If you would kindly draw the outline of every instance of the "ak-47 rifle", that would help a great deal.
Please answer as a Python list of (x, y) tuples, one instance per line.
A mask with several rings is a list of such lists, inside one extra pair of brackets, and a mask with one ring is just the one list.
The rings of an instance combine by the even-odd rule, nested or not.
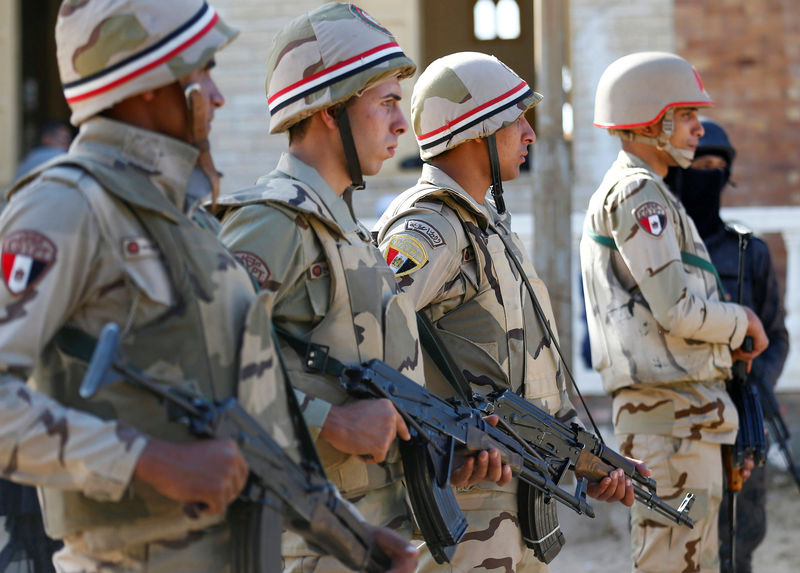
[[(158, 384), (133, 368), (117, 361), (115, 354), (119, 336), (119, 328), (110, 322), (103, 329), (80, 389), (81, 396), (88, 399), (107, 383), (122, 380), (153, 393), (164, 400), (172, 417), (186, 424), (195, 436), (218, 439), (228, 438), (236, 442), (249, 468), (250, 474), (245, 488), (239, 495), (239, 500), (276, 509), (284, 516), (283, 523), (287, 528), (297, 532), (323, 553), (331, 555), (353, 570), (375, 573), (387, 571), (391, 566), (390, 559), (375, 543), (369, 526), (340, 498), (334, 485), (326, 478), (321, 466), (314, 460), (306, 460), (301, 464), (296, 463), (266, 431), (241, 406), (234, 397), (214, 402)], [(260, 570), (280, 571), (280, 539), (273, 551), (260, 555)], [(185, 508), (190, 515), (202, 508), (192, 506)], [(272, 567), (263, 565), (267, 559), (274, 559)]]
[(549, 464), (568, 467), (578, 474), (600, 480), (617, 468), (621, 468), (632, 481), (636, 500), (678, 524), (693, 528), (693, 520), (687, 516), (694, 500), (694, 494), (688, 493), (676, 509), (666, 503), (656, 495), (656, 481), (640, 474), (632, 461), (604, 445), (597, 437), (574, 423), (568, 426), (514, 393), (507, 391), (493, 392), (482, 397), (485, 401), (484, 413), (498, 415), (502, 421), (498, 426), (523, 439), (547, 458)]
[[(457, 453), (471, 453), (491, 448), (499, 449), (502, 458), (519, 478), (519, 502), (526, 515), (532, 514), (530, 522), (552, 526), (542, 537), (527, 535), (526, 540), (541, 560), (551, 560), (565, 542), (556, 522), (549, 523), (554, 499), (578, 513), (594, 517), (593, 509), (586, 502), (586, 477), (579, 477), (575, 493), (570, 493), (558, 485), (570, 465), (563, 460), (563, 452), (548, 451), (535, 442), (524, 439), (508, 425), (493, 427), (484, 420), (484, 413), (458, 398), (441, 399), (379, 360), (372, 360), (360, 366), (346, 367), (339, 377), (348, 392), (357, 397), (387, 398), (391, 401), (409, 427), (412, 438), (409, 442), (400, 442), (406, 480), (415, 517), (433, 556), (440, 563), (450, 558), (466, 527), (449, 482), (453, 456)], [(580, 458), (579, 467), (588, 475), (605, 477), (615, 461), (626, 459), (603, 448), (602, 456), (580, 455), (585, 445), (574, 440), (570, 445), (572, 457)], [(667, 505), (654, 494), (655, 483), (640, 476), (652, 490), (642, 494), (652, 505), (682, 524), (692, 527), (692, 521), (687, 515), (691, 497), (677, 511)], [(554, 430), (547, 426), (542, 428), (545, 436), (557, 441)], [(608, 464), (605, 469), (598, 464), (605, 458)], [(550, 424), (561, 424), (550, 416)]]
[(780, 412), (780, 408), (773, 389), (767, 381), (763, 379), (756, 379), (753, 381), (757, 384), (764, 420), (768, 424), (770, 440), (777, 444), (786, 461), (788, 469), (799, 489), (800, 487), (800, 470), (794, 460), (790, 446), (789, 440), (791, 435), (787, 426)]
[[(739, 421), (739, 428), (735, 443), (730, 446), (723, 446), (723, 459), (726, 477), (726, 491), (729, 529), (728, 533), (727, 550), (722, 557), (724, 570), (736, 573), (735, 553), (736, 525), (736, 495), (743, 487), (740, 471), (748, 457), (752, 457), (756, 465), (764, 465), (766, 458), (766, 439), (764, 431), (764, 420), (757, 386), (748, 380), (745, 361), (736, 361), (731, 368), (731, 379), (726, 382), (727, 390), (737, 410)], [(738, 283), (738, 304), (743, 302), (743, 290), (744, 254), (753, 232), (741, 225), (734, 224), (729, 226), (737, 233), (739, 240)], [(742, 348), (748, 352), (753, 350), (753, 342), (750, 337), (745, 337)]]

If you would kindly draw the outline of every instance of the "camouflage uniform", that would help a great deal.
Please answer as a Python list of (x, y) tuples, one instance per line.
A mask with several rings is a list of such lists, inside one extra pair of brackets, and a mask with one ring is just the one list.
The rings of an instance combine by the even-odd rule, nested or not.
[[(722, 301), (714, 275), (698, 266), (681, 263), (682, 252), (709, 262), (709, 257), (697, 230), (681, 204), (643, 160), (622, 150), (590, 202), (580, 250), (593, 365), (601, 374), (605, 390), (613, 396), (613, 422), (622, 453), (646, 461), (658, 485), (659, 497), (677, 504), (689, 490), (698, 496), (690, 516), (695, 520), (694, 530), (676, 526), (638, 504), (632, 507), (633, 566), (641, 571), (674, 571), (685, 567), (695, 571), (717, 571), (717, 514), (723, 487), (720, 445), (734, 442), (739, 419), (724, 386), (731, 367), (731, 349), (741, 346), (748, 323), (743, 307)], [(613, 247), (603, 240), (613, 239)]]
[[(564, 419), (575, 416), (566, 391), (560, 363), (535, 313), (532, 301), (518, 272), (506, 255), (499, 233), (511, 242), (551, 323), (555, 324), (547, 290), (536, 274), (517, 235), (510, 230), (510, 214), (498, 215), (492, 202), (479, 204), (442, 170), (425, 163), (418, 185), (400, 195), (381, 218), (378, 237), (381, 249), (403, 290), (434, 324), (438, 335), (476, 392), (510, 389), (552, 414)], [(522, 541), (517, 518), (516, 479), (504, 488), (487, 482), (459, 491), (457, 498), (470, 526), (451, 563), (453, 571), (464, 571), (504, 562), (517, 571), (546, 570)], [(454, 396), (453, 390), (432, 366), (425, 376), (427, 386), (439, 395)], [(436, 565), (427, 551), (421, 555), (421, 570), (447, 570)], [(416, 264), (407, 268), (392, 263), (406, 258), (413, 255)]]
[[(108, 321), (121, 325), (119, 358), (158, 382), (215, 400), (236, 394), (241, 353), (246, 404), (263, 419), (273, 415), (263, 388), (258, 395), (252, 388), (274, 383), (270, 339), (262, 335), (266, 322), (258, 309), (243, 340), (251, 350), (239, 348), (255, 289), (247, 273), (214, 236), (191, 219), (210, 186), (196, 167), (202, 151), (176, 139), (96, 115), (135, 94), (177, 82), (186, 74), (202, 68), (235, 33), (221, 22), (213, 8), (199, 0), (173, 0), (166, 11), (158, 0), (114, 2), (64, 1), (56, 29), (60, 71), (73, 121), (81, 130), (69, 153), (22, 180), (10, 192), (10, 202), (0, 218), (4, 285), (0, 289), (0, 414), (4, 430), (0, 456), (5, 477), (39, 486), (47, 532), (66, 541), (54, 560), (59, 571), (227, 571), (231, 562), (229, 525), (224, 515), (188, 518), (182, 504), (162, 496), (146, 483), (131, 479), (149, 435), (176, 443), (197, 440), (183, 423), (170, 419), (162, 402), (148, 392), (120, 382), (104, 387), (90, 400), (77, 394), (94, 341)], [(254, 376), (251, 359), (260, 366)]]
[[(3, 448), (4, 472), (13, 479), (43, 486), (41, 493), (48, 534), (66, 540), (66, 550), (57, 557), (60, 568), (94, 570), (99, 561), (116, 564), (120, 569), (179, 570), (172, 559), (185, 563), (188, 552), (201, 559), (185, 570), (221, 571), (230, 558), (224, 548), (227, 531), (220, 518), (189, 519), (180, 506), (130, 478), (145, 442), (141, 432), (178, 442), (193, 439), (182, 424), (168, 421), (161, 403), (145, 393), (120, 386), (103, 390), (96, 400), (84, 401), (76, 395), (85, 365), (64, 351), (61, 340), (68, 344), (74, 328), (96, 338), (105, 322), (113, 321), (123, 326), (123, 357), (155, 379), (215, 398), (233, 394), (238, 367), (236, 346), (254, 290), (246, 273), (212, 235), (191, 223), (180, 210), (186, 203), (186, 185), (198, 154), (194, 148), (170, 138), (99, 117), (86, 122), (63, 165), (50, 167), (39, 176), (15, 188), (0, 223), (3, 245), (5, 287), (0, 290), (5, 317), (0, 329), (3, 363), (4, 427), (8, 428)], [(161, 231), (173, 220), (178, 231)], [(170, 267), (181, 257), (187, 257), (181, 268)], [(166, 248), (162, 242), (170, 237), (177, 243)], [(28, 375), (35, 392), (25, 387), (24, 380)], [(163, 209), (161, 216), (151, 214), (154, 207)], [(182, 543), (160, 544), (168, 539)]]
[[(259, 179), (255, 187), (220, 198), (217, 212), (223, 227), (220, 238), (248, 269), (261, 288), (274, 293), (274, 323), (299, 340), (327, 346), (330, 356), (346, 364), (379, 358), (416, 381), (422, 382), (421, 359), (413, 310), (397, 292), (397, 285), (364, 227), (354, 217), (349, 206), (317, 170), (290, 153), (283, 154), (275, 170)], [(270, 133), (282, 132), (320, 111), (358, 95), (385, 79), (409, 77), (416, 69), (389, 32), (356, 5), (330, 2), (287, 23), (274, 37), (267, 63), (267, 97), (270, 113)], [(287, 346), (282, 353), (328, 476), (371, 524), (390, 527), (410, 537), (411, 525), (401, 480), (402, 468), (397, 447), (393, 447), (384, 463), (370, 464), (333, 448), (328, 442), (317, 438), (331, 407), (350, 400), (336, 378), (320, 372), (305, 372), (303, 358)], [(343, 571), (343, 565), (328, 556), (323, 558), (298, 535), (286, 532), (282, 544), (286, 571)], [(336, 110), (339, 125), (347, 118), (347, 105)], [(346, 149), (345, 135), (339, 130)]]
[[(511, 231), (511, 215), (499, 212), (493, 200), (477, 201), (452, 178), (433, 164), (425, 163), (418, 184), (394, 200), (376, 226), (381, 251), (403, 290), (434, 325), (437, 335), (475, 392), (511, 389), (543, 409), (565, 420), (575, 415), (566, 392), (560, 362), (536, 313), (529, 293), (500, 236), (507, 240), (524, 269), (551, 324), (555, 325), (547, 289), (536, 274), (517, 235)], [(466, 52), (449, 55), (432, 63), (419, 78), (412, 96), (412, 120), (423, 159), (430, 159), (468, 140), (485, 137), (510, 124), (543, 98), (496, 58), (483, 54)], [(457, 500), (470, 526), (450, 564), (438, 565), (428, 551), (421, 552), (420, 563), (422, 571), (464, 571), (500, 568), (518, 571), (544, 571), (548, 570), (524, 544), (518, 523), (517, 479), (503, 487), (487, 482), (457, 491)], [(456, 391), (426, 359), (426, 386), (441, 396), (454, 396)], [(487, 100), (497, 107), (487, 113)]]
[[(370, 241), (368, 232), (352, 217), (346, 204), (313, 169), (289, 153), (282, 156), (275, 171), (259, 179), (256, 187), (222, 197), (219, 202), (223, 227), (220, 238), (246, 266), (263, 288), (275, 291), (274, 322), (296, 337), (329, 346), (330, 355), (345, 363), (358, 363), (379, 357), (406, 375), (422, 383), (420, 355), (413, 312), (403, 297), (397, 296), (395, 279)], [(323, 440), (315, 441), (326, 470), (345, 498), (353, 501), (368, 523), (389, 526), (410, 536), (410, 523), (401, 484), (402, 468), (395, 447), (385, 463), (369, 465), (356, 456), (340, 453)], [(306, 420), (316, 438), (331, 405), (340, 405), (349, 399), (336, 379), (324, 374), (304, 372), (301, 357), (288, 347), (283, 352), (293, 385), (307, 397), (301, 401)], [(291, 566), (303, 571), (325, 571), (342, 567), (330, 557), (316, 563), (318, 557), (298, 535), (286, 533), (282, 549), (285, 556), (298, 558)]]

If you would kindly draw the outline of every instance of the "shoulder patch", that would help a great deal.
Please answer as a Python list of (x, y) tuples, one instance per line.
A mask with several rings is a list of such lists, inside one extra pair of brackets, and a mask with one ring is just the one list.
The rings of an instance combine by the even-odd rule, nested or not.
[(660, 236), (663, 232), (667, 223), (666, 209), (660, 204), (654, 201), (648, 201), (638, 206), (633, 212), (634, 217), (640, 227), (649, 234), (656, 237)]
[(397, 277), (407, 275), (423, 267), (428, 259), (427, 254), (422, 244), (416, 239), (408, 235), (402, 234), (392, 236), (384, 251), (384, 258), (391, 269)]
[(256, 282), (263, 288), (267, 288), (268, 283), (271, 273), (267, 265), (261, 258), (252, 252), (239, 250), (232, 253), (246, 269)]
[(445, 242), (440, 232), (432, 225), (424, 221), (417, 219), (408, 219), (405, 224), (405, 229), (417, 232), (423, 235), (433, 248), (439, 247), (445, 244)]
[(25, 292), (35, 285), (47, 272), (56, 260), (57, 249), (54, 243), (44, 235), (36, 231), (30, 230), (20, 230), (12, 233), (4, 238), (2, 245), (2, 273), (6, 286), (13, 295), (19, 295)]

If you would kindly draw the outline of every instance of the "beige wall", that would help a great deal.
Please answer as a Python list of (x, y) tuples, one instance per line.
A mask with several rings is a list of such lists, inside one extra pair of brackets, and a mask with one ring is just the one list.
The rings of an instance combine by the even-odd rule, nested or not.
[(19, 108), (18, 93), (19, 88), (18, 17), (18, 4), (16, 0), (0, 0), (0, 187), (7, 185), (13, 176), (17, 163), (19, 132), (18, 112)]
[(572, 102), (574, 110), (573, 159), (574, 170), (573, 187), (573, 206), (575, 210), (585, 209), (591, 194), (597, 186), (619, 150), (619, 139), (608, 135), (605, 131), (593, 126), (594, 93), (601, 74), (612, 61), (631, 52), (649, 50), (675, 51), (674, 12), (674, 0), (570, 0), (571, 60), (573, 84)]

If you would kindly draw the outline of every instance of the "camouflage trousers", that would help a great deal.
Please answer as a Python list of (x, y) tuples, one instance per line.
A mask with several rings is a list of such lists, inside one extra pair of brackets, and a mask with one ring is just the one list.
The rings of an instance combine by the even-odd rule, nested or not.
[(451, 563), (438, 564), (424, 545), (420, 548), (418, 573), (441, 572), (464, 573), (471, 571), (489, 571), (527, 573), (546, 573), (548, 569), (547, 565), (539, 561), (523, 541), (519, 526), (516, 489), (517, 480), (513, 480), (506, 488), (512, 491), (483, 490), (475, 486), (457, 493), (457, 501), (469, 524), (468, 529), (456, 550)]
[[(766, 499), (767, 487), (767, 472), (766, 467), (756, 467), (752, 471), (748, 480), (744, 482), (742, 490), (737, 494), (736, 507), (736, 526), (735, 553), (736, 569), (737, 573), (751, 573), (753, 553), (765, 538), (767, 530)], [(720, 546), (720, 561), (726, 560), (729, 532), (727, 499), (724, 495), (720, 511), (719, 524)]]
[[(368, 524), (389, 527), (407, 539), (411, 538), (413, 530), (410, 512), (405, 500), (405, 490), (402, 481), (398, 480), (390, 484), (349, 500), (359, 511)], [(351, 571), (331, 556), (321, 556), (310, 547), (301, 536), (289, 531), (285, 531), (282, 538), (283, 569), (284, 573), (329, 573)]]
[(178, 538), (147, 543), (102, 553), (89, 553), (80, 536), (66, 538), (64, 548), (55, 554), (53, 559), (57, 572), (62, 573), (188, 573), (194, 572), (207, 573), (223, 573), (231, 571), (231, 562), (230, 529), (227, 523), (222, 523), (200, 531), (189, 532)]
[(673, 506), (677, 506), (688, 491), (694, 493), (696, 498), (690, 514), (694, 522), (694, 529), (677, 525), (636, 502), (631, 509), (631, 528), (633, 571), (655, 573), (677, 572), (710, 573), (719, 571), (718, 548), (718, 516), (723, 486), (723, 477), (720, 445), (701, 441), (646, 434), (617, 434), (618, 442), (632, 445), (627, 455), (645, 461), (658, 485), (658, 495)]

